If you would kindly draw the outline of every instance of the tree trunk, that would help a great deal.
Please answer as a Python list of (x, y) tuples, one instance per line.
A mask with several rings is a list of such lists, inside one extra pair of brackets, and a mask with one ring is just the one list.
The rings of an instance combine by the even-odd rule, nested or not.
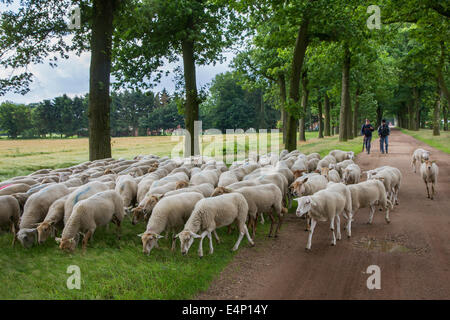
[(89, 123), (89, 159), (92, 160), (102, 159), (111, 157), (110, 117), (110, 86), (111, 56), (113, 25), (113, 19), (117, 4), (117, 0), (94, 0), (92, 11), (92, 32), (90, 44), (91, 50), (89, 96), (89, 109), (88, 113)]
[(440, 112), (441, 96), (442, 96), (440, 87), (438, 82), (437, 93), (437, 95), (434, 109), (433, 116), (433, 136), (439, 136), (440, 134)]
[(348, 112), (349, 114), (350, 101), (349, 103), (350, 97), (349, 93), (350, 75), (350, 61), (351, 57), (349, 48), (347, 43), (344, 46), (344, 60), (342, 72), (342, 82), (341, 101), (339, 123), (339, 141), (347, 141), (348, 137), (348, 121), (349, 117)]
[(359, 87), (357, 87), (355, 95), (355, 104), (353, 114), (353, 136), (356, 137), (359, 135), (358, 113), (359, 111), (359, 99), (360, 91)]
[[(182, 49), (184, 72), (185, 88), (186, 92), (185, 113), (185, 126), (190, 136), (185, 142), (185, 156), (194, 155), (198, 155), (199, 153), (197, 140), (198, 142), (198, 137), (195, 136), (194, 124), (199, 118), (199, 104), (197, 94), (194, 48), (194, 44), (192, 40), (186, 39), (182, 41)], [(193, 27), (193, 23), (191, 21), (189, 26)]]
[[(298, 33), (295, 45), (292, 64), (291, 68), (290, 85), (290, 89), (289, 96), (293, 103), (298, 103), (299, 99), (299, 88), (301, 72), (306, 51), (308, 43), (307, 37), (309, 21), (306, 17), (302, 22), (300, 27)], [(294, 114), (289, 114), (287, 123), (286, 144), (285, 148), (291, 151), (296, 149), (296, 139), (297, 119)]]
[(331, 121), (330, 116), (330, 107), (329, 98), (327, 93), (325, 93), (324, 102), (324, 110), (325, 114), (324, 125), (324, 135), (326, 136), (330, 136), (332, 135), (330, 125), (331, 125), (330, 122)]
[(324, 129), (322, 115), (323, 117), (322, 110), (322, 103), (321, 98), (319, 95), (318, 104), (318, 111), (319, 129), (319, 133), (318, 138), (323, 138), (324, 136)]
[(413, 106), (413, 100), (412, 102), (411, 100), (407, 102), (407, 108), (408, 118), (408, 122), (407, 126), (408, 130), (412, 130), (413, 128), (413, 111), (414, 113)]
[(377, 116), (376, 123), (376, 127), (379, 127), (381, 125), (381, 121), (383, 116), (383, 112), (382, 108), (378, 102), (376, 112)]
[(445, 80), (442, 73), (442, 70), (444, 66), (445, 60), (445, 45), (443, 41), (440, 42), (441, 51), (439, 63), (437, 72), (438, 82), (440, 89), (445, 97), (448, 103), (450, 103), (450, 94), (445, 82)]
[(299, 140), (302, 141), (306, 141), (306, 136), (305, 132), (306, 128), (305, 125), (306, 115), (308, 100), (309, 92), (307, 86), (308, 82), (307, 75), (307, 71), (302, 72), (302, 98), (301, 102), (302, 110), (302, 116), (299, 123)]
[(414, 108), (415, 113), (414, 120), (414, 125), (413, 130), (418, 131), (420, 126), (420, 109), (419, 92), (416, 87), (413, 87)]
[(285, 78), (284, 74), (280, 74), (278, 78), (279, 87), (280, 91), (281, 111), (282, 130), (283, 138), (282, 142), (286, 144), (286, 138), (287, 118), (287, 112), (285, 108), (286, 104), (287, 97), (286, 86)]
[(444, 131), (448, 131), (448, 109), (449, 103), (448, 99), (446, 102), (443, 98), (441, 98), (442, 104), (443, 113), (444, 125), (443, 127)]

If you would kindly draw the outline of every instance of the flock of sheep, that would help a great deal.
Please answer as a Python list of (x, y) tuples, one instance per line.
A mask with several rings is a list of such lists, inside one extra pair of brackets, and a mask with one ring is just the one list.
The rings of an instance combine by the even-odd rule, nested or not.
[[(309, 233), (307, 249), (311, 249), (311, 240), (317, 221), (329, 221), (332, 232), (332, 244), (336, 245), (335, 222), (337, 227), (337, 239), (341, 239), (340, 224), (341, 213), (345, 218), (347, 235), (351, 236), (351, 221), (359, 208), (370, 207), (369, 224), (372, 220), (377, 205), (386, 212), (385, 219), (389, 223), (389, 210), (397, 204), (402, 175), (397, 168), (386, 166), (367, 171), (367, 181), (360, 182), (363, 172), (353, 161), (354, 153), (335, 149), (322, 159), (317, 152), (306, 155), (297, 150), (290, 152), (284, 150), (279, 154), (270, 153), (256, 158), (233, 163), (229, 168), (222, 162), (206, 157), (197, 157), (170, 159), (153, 155), (139, 155), (132, 160), (120, 159), (106, 159), (86, 162), (69, 168), (39, 170), (27, 176), (16, 177), (0, 183), (0, 226), (10, 226), (14, 236), (25, 248), (42, 243), (53, 236), (61, 249), (70, 252), (74, 250), (81, 239), (83, 251), (97, 227), (116, 224), (119, 238), (121, 224), (127, 215), (133, 225), (146, 221), (146, 231), (140, 234), (144, 253), (149, 254), (165, 231), (172, 241), (172, 250), (176, 248), (177, 238), (181, 243), (181, 253), (186, 254), (196, 238), (200, 239), (198, 254), (203, 257), (202, 241), (207, 236), (209, 241), (209, 252), (214, 253), (212, 236), (220, 243), (216, 229), (227, 226), (229, 233), (233, 232), (232, 223), (237, 226), (238, 238), (232, 250), (237, 250), (243, 237), (252, 245), (258, 220), (264, 224), (264, 214), (271, 219), (270, 236), (277, 236), (284, 216), (292, 205), (292, 199), (298, 200), (297, 217), (305, 216)], [(56, 237), (61, 230), (61, 237)]]

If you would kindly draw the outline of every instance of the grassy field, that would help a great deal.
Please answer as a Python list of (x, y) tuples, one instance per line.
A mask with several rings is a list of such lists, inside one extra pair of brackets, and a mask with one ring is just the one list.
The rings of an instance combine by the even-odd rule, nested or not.
[(424, 142), (433, 147), (442, 151), (450, 154), (450, 131), (446, 131), (440, 130), (440, 136), (433, 136), (433, 131), (430, 129), (421, 129), (418, 131), (414, 131), (403, 129), (401, 129), (402, 132), (411, 136), (418, 140)]
[[(179, 246), (175, 252), (170, 252), (168, 240), (162, 239), (159, 249), (154, 249), (150, 256), (143, 255), (141, 240), (137, 235), (145, 230), (145, 224), (132, 226), (128, 218), (123, 224), (121, 241), (117, 241), (114, 228), (97, 230), (85, 254), (79, 248), (72, 254), (67, 254), (59, 250), (54, 240), (49, 239), (45, 244), (27, 250), (18, 245), (11, 247), (12, 237), (10, 233), (0, 234), (0, 299), (191, 299), (196, 293), (207, 289), (210, 283), (232, 259), (234, 254), (230, 250), (237, 238), (236, 231), (229, 236), (223, 229), (218, 232), (223, 242), (219, 245), (215, 244), (215, 251), (212, 256), (208, 255), (207, 243), (204, 258), (200, 260), (197, 255), (198, 241), (193, 245), (188, 256), (181, 256)], [(62, 167), (87, 160), (87, 139), (70, 139), (68, 140), (22, 140), (18, 141), (0, 140), (0, 170), (3, 178), (29, 173), (39, 168), (50, 167)], [(131, 158), (135, 155), (153, 153), (161, 155), (169, 154), (176, 142), (171, 142), (169, 137), (113, 138), (113, 157)], [(333, 149), (352, 150), (356, 153), (361, 152), (361, 142), (360, 138), (339, 144), (337, 136), (319, 140), (315, 137), (318, 133), (308, 133), (306, 143), (299, 143), (299, 149), (306, 153), (318, 152), (324, 155)], [(69, 265), (78, 265), (81, 270), (81, 290), (67, 290), (66, 283), (69, 276), (66, 272)], [(272, 240), (266, 237), (269, 225), (258, 226), (255, 251), (259, 243)], [(248, 242), (244, 239), (240, 246), (248, 246)]]

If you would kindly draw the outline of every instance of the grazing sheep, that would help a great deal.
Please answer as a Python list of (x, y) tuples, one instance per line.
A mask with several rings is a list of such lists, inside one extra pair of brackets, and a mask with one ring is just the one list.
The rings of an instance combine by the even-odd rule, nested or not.
[(336, 159), (332, 156), (330, 155), (328, 155), (326, 156), (318, 162), (316, 170), (316, 172), (320, 173), (319, 172), (321, 171), (322, 167), (330, 167), (330, 164), (335, 164), (337, 163)]
[(222, 173), (219, 178), (218, 186), (221, 187), (225, 187), (231, 184), (235, 183), (239, 181), (233, 171), (229, 171)]
[(421, 165), (425, 160), (429, 160), (429, 159), (431, 152), (420, 148), (418, 148), (413, 152), (411, 164), (414, 170), (414, 173), (416, 173), (416, 169), (417, 167), (416, 163), (418, 163), (420, 167)]
[[(154, 176), (147, 176), (149, 177), (145, 177), (138, 183), (137, 202), (139, 203), (142, 201), (149, 190), (151, 186), (158, 178)], [(153, 174), (154, 173), (150, 174), (153, 175)]]
[(118, 234), (119, 233), (121, 222), (125, 216), (123, 200), (117, 192), (113, 190), (100, 192), (84, 200), (79, 201), (74, 207), (72, 213), (63, 230), (61, 238), (55, 239), (60, 243), (59, 248), (69, 252), (74, 251), (79, 239), (79, 232), (86, 232), (83, 238), (82, 247), (85, 251), (89, 239), (94, 233), (97, 227), (104, 226), (111, 222), (117, 225)]
[[(245, 181), (241, 181), (228, 185), (227, 188), (233, 190), (235, 190), (244, 187), (250, 186), (254, 186), (259, 185), (258, 180), (243, 180)], [(215, 196), (214, 193), (210, 196)]]
[(63, 230), (64, 226), (64, 206), (67, 199), (68, 195), (67, 195), (57, 200), (51, 205), (45, 218), (43, 222), (39, 223), (37, 227), (38, 239), (38, 243), (41, 244), (47, 240), (50, 235), (55, 236), (57, 230)]
[(336, 219), (337, 239), (341, 240), (340, 223), (340, 214), (346, 209), (346, 198), (340, 193), (335, 191), (324, 189), (326, 190), (321, 190), (310, 196), (306, 196), (296, 199), (298, 202), (298, 207), (295, 214), (299, 217), (307, 214), (310, 219), (310, 223), (309, 234), (306, 249), (310, 251), (311, 247), (312, 237), (317, 221), (330, 221), (330, 228), (332, 232), (332, 245), (336, 245), (336, 236), (334, 230), (334, 222)]
[(333, 150), (329, 152), (329, 155), (333, 156), (336, 160), (337, 162), (341, 162), (348, 159), (351, 160), (355, 159), (354, 158), (354, 153), (355, 152), (351, 151)]
[(330, 170), (330, 168), (322, 168), (321, 171), (321, 175), (325, 177), (329, 182), (334, 182), (338, 183), (341, 182), (341, 178), (338, 171), (333, 169)]
[(344, 170), (343, 168), (342, 178), (342, 182), (343, 182), (348, 185), (351, 184), (356, 184), (360, 182), (361, 176), (361, 170), (359, 166), (355, 164), (349, 164)]
[(324, 176), (320, 175), (312, 175), (312, 176), (305, 178), (300, 177), (293, 182), (290, 187), (290, 193), (295, 196), (300, 197), (314, 194), (320, 190), (325, 189), (327, 185), (328, 181)]
[(9, 195), (0, 196), (0, 227), (8, 226), (13, 234), (13, 240), (12, 244), (15, 245), (16, 234), (19, 229), (20, 209), (19, 203), (13, 196)]
[(0, 196), (6, 195), (10, 195), (18, 193), (23, 193), (27, 192), (30, 188), (30, 185), (22, 183), (14, 183), (16, 184), (7, 185), (1, 188), (0, 191)]
[(37, 239), (37, 231), (36, 227), (38, 223), (42, 222), (46, 216), (52, 203), (70, 193), (70, 191), (64, 184), (53, 184), (30, 196), (25, 204), (23, 214), (19, 225), (20, 229), (17, 235), (18, 239), (25, 248), (31, 247)]
[(150, 193), (146, 195), (146, 196), (139, 204), (136, 208), (132, 209), (132, 224), (134, 225), (136, 224), (143, 219), (147, 220), (152, 212), (153, 209), (159, 201), (164, 195), (162, 194), (150, 194)]
[(119, 194), (122, 198), (125, 208), (129, 208), (135, 205), (136, 201), (138, 185), (134, 179), (131, 175), (124, 175), (117, 178), (116, 182), (115, 191), (119, 193)]
[(209, 183), (216, 187), (219, 181), (219, 177), (221, 173), (220, 170), (215, 169), (213, 170), (207, 170), (200, 172), (191, 177), (190, 184), (193, 185), (199, 185), (205, 183)]
[(24, 207), (26, 202), (30, 195), (27, 193), (19, 193), (11, 195), (18, 201), (20, 208), (20, 215), (24, 214), (23, 213)]
[(232, 250), (237, 250), (244, 235), (246, 235), (251, 245), (255, 245), (249, 234), (246, 224), (248, 213), (248, 205), (243, 195), (239, 193), (231, 193), (215, 197), (202, 199), (196, 205), (190, 217), (186, 223), (183, 230), (176, 236), (180, 238), (181, 244), (181, 254), (186, 255), (195, 238), (200, 238), (199, 252), (199, 256), (202, 257), (203, 253), (202, 243), (205, 236), (208, 236), (210, 245), (210, 254), (213, 254), (213, 249), (211, 233), (218, 228), (231, 225), (235, 221), (237, 224), (240, 235)]
[(164, 184), (163, 185), (154, 187), (155, 184), (153, 184), (146, 196), (149, 195), (154, 195), (156, 194), (163, 195), (166, 193), (177, 189), (177, 185), (178, 186), (182, 185), (178, 183), (180, 181), (173, 181), (175, 182), (171, 182)]
[(175, 250), (176, 242), (175, 236), (183, 227), (189, 218), (197, 202), (204, 198), (202, 194), (195, 192), (189, 192), (162, 198), (154, 208), (151, 216), (148, 222), (146, 230), (144, 233), (139, 235), (142, 239), (143, 249), (143, 254), (149, 254), (159, 239), (163, 237), (161, 233), (166, 230), (172, 233), (172, 250)]
[[(433, 200), (435, 192), (435, 184), (437, 183), (437, 179), (439, 171), (439, 169), (435, 161), (425, 160), (425, 162), (421, 164), (420, 172), (423, 180), (426, 186), (427, 193), (427, 197)], [(429, 183), (431, 183), (431, 190), (432, 188), (431, 198), (428, 186)]]
[(171, 196), (177, 194), (188, 192), (196, 192), (200, 193), (205, 197), (210, 197), (214, 191), (214, 186), (208, 183), (204, 183), (199, 185), (181, 188), (169, 192), (164, 195), (166, 197)]
[(103, 183), (97, 181), (93, 181), (86, 184), (78, 188), (68, 196), (64, 206), (64, 224), (68, 224), (67, 223), (74, 207), (79, 201), (86, 199), (95, 194), (99, 192), (109, 190), (108, 186)]
[(153, 183), (151, 186), (149, 191), (153, 193), (152, 189), (163, 186), (166, 184), (174, 182), (183, 181), (189, 182), (189, 177), (183, 172), (177, 172), (179, 173), (171, 174), (170, 174), (154, 182)]
[(277, 226), (274, 233), (274, 237), (278, 237), (278, 232), (282, 223), (283, 214), (287, 213), (287, 209), (282, 206), (283, 198), (281, 192), (277, 186), (273, 184), (266, 184), (264, 185), (245, 187), (235, 190), (229, 189), (225, 187), (219, 187), (215, 190), (215, 194), (217, 195), (235, 192), (242, 194), (245, 198), (247, 202), (249, 210), (248, 212), (249, 218), (249, 224), (252, 228), (252, 237), (254, 238), (256, 230), (256, 226), (257, 214), (268, 213), (272, 221), (269, 233), (269, 237), (271, 237), (275, 222), (274, 213), (278, 220)]

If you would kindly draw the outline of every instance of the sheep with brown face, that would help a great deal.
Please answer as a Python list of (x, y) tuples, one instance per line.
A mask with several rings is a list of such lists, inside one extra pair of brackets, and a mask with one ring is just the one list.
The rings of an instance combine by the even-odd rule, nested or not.
[(148, 220), (150, 216), (152, 213), (153, 209), (159, 201), (163, 196), (162, 194), (153, 194), (155, 195), (148, 194), (141, 202), (138, 207), (132, 209), (132, 215), (133, 213), (132, 222), (133, 226), (143, 219)]
[(329, 182), (334, 182), (338, 183), (341, 182), (341, 178), (337, 170), (328, 168), (322, 168), (321, 171), (321, 175), (325, 177)]
[(328, 181), (324, 176), (318, 175), (312, 175), (305, 178), (298, 178), (291, 184), (290, 189), (291, 194), (297, 197), (300, 197), (314, 194), (318, 191), (326, 188)]

